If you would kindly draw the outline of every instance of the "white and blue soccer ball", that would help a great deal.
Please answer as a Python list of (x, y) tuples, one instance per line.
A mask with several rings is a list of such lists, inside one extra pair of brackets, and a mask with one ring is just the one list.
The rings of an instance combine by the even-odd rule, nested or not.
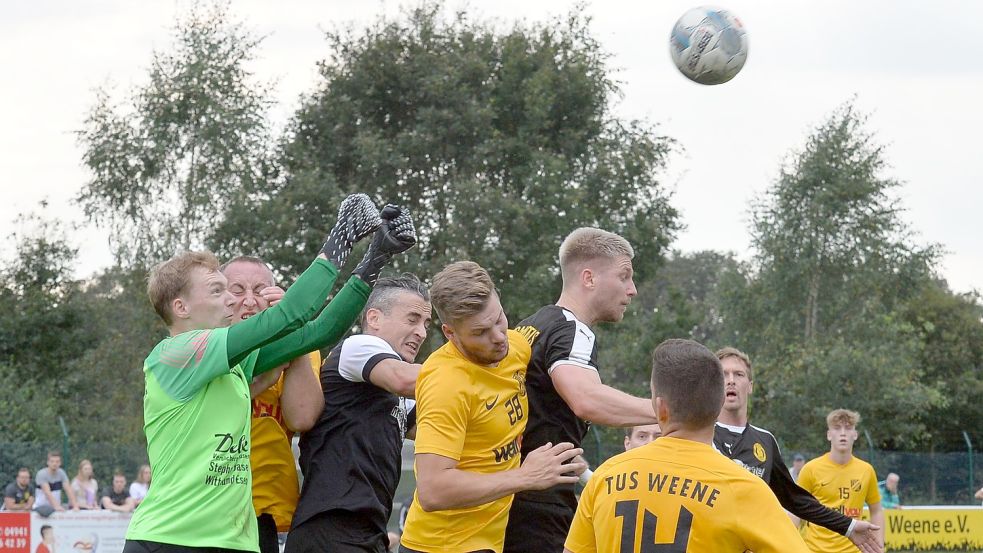
[(743, 67), (748, 55), (748, 39), (744, 27), (738, 18), (729, 11), (709, 6), (702, 6), (690, 10), (681, 16), (673, 28), (670, 38), (670, 50), (673, 61), (681, 73), (692, 81), (706, 85), (712, 85), (724, 83), (732, 79)]

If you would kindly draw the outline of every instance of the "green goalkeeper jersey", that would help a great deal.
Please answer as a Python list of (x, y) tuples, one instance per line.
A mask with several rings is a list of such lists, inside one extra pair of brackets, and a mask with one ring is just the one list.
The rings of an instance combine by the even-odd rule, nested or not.
[(258, 551), (257, 524), (251, 501), (251, 473), (249, 459), (250, 413), (250, 381), (258, 350), (230, 368), (227, 353), (228, 327), (188, 332), (162, 340), (145, 361), (146, 385), (144, 414), (149, 456), (153, 464), (153, 481), (146, 499), (134, 513), (126, 538), (199, 547), (214, 547)]
[(315, 320), (307, 321), (318, 312), (334, 283), (338, 271), (326, 261), (318, 260), (287, 291), (280, 303), (232, 327), (190, 331), (163, 339), (145, 360), (144, 424), (152, 473), (150, 490), (131, 520), (126, 538), (195, 547), (213, 547), (249, 551), (259, 551), (256, 518), (251, 499), (250, 441), (250, 384), (252, 377), (313, 350), (333, 346), (351, 326), (367, 300), (371, 287), (353, 276)]

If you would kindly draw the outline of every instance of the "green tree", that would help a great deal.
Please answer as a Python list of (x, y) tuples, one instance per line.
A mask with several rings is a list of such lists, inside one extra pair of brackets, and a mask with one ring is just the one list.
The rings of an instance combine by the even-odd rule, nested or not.
[(919, 414), (942, 400), (937, 390), (924, 380), (918, 358), (920, 347), (918, 335), (900, 312), (932, 276), (937, 250), (915, 244), (893, 192), (900, 183), (885, 176), (885, 151), (865, 128), (866, 118), (849, 103), (841, 107), (808, 138), (806, 144), (752, 210), (753, 263), (739, 276), (724, 280), (722, 293), (725, 334), (751, 355), (756, 366), (754, 416), (760, 423), (771, 424), (791, 443), (821, 446), (823, 414), (838, 406), (860, 410), (878, 442), (914, 446), (927, 430)]
[(927, 428), (927, 440), (939, 450), (961, 451), (965, 446), (962, 432), (967, 431), (976, 445), (983, 443), (983, 432), (978, 421), (983, 421), (983, 404), (979, 401), (983, 394), (983, 306), (977, 293), (962, 294), (952, 293), (943, 281), (934, 281), (919, 290), (903, 309), (903, 317), (915, 330), (922, 344), (917, 357), (924, 382), (940, 391), (942, 400), (920, 414)]
[(472, 259), (487, 267), (500, 284), (504, 303), (514, 321), (559, 296), (557, 252), (562, 237), (578, 226), (595, 225), (623, 234), (637, 247), (637, 273), (653, 274), (679, 224), (658, 177), (672, 143), (644, 122), (618, 120), (610, 111), (618, 89), (605, 64), (607, 57), (589, 29), (589, 20), (576, 13), (565, 19), (542, 24), (518, 24), (505, 32), (462, 13), (444, 19), (440, 4), (427, 4), (396, 20), (381, 19), (366, 29), (331, 31), (327, 37), (331, 54), (320, 66), (322, 81), (296, 114), (282, 153), (283, 178), (275, 188), (251, 197), (228, 217), (216, 238), (217, 249), (229, 253), (260, 253), (284, 275), (296, 274), (320, 243), (338, 202), (347, 192), (364, 191), (377, 201), (403, 204), (413, 212), (420, 237), (419, 245), (396, 261), (395, 271), (410, 270), (428, 278), (451, 260)]
[(195, 3), (187, 17), (176, 22), (173, 50), (154, 52), (147, 83), (131, 92), (126, 106), (114, 106), (108, 91), (102, 88), (77, 137), (84, 150), (83, 161), (93, 176), (77, 197), (89, 220), (110, 229), (111, 244), (120, 263), (148, 265), (171, 256), (177, 251), (202, 247), (216, 225), (223, 219), (230, 198), (257, 188), (269, 178), (269, 137), (265, 116), (270, 103), (267, 86), (256, 82), (247, 67), (260, 41), (229, 17), (224, 4), (214, 3), (207, 8)]

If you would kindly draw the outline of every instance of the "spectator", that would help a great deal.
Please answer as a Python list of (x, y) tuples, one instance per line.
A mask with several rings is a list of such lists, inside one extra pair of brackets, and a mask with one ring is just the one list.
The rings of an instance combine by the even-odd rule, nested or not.
[(56, 451), (50, 451), (47, 456), (47, 467), (39, 471), (36, 476), (36, 483), (38, 491), (34, 509), (42, 516), (47, 516), (56, 511), (66, 510), (62, 504), (62, 489), (66, 493), (70, 508), (77, 511), (79, 508), (67, 475), (61, 467), (61, 454)]
[(99, 490), (97, 481), (93, 476), (93, 465), (88, 459), (84, 459), (79, 463), (78, 472), (71, 482), (71, 488), (75, 495), (79, 509), (99, 509), (98, 497), (97, 496)]
[(127, 489), (126, 477), (122, 471), (117, 470), (113, 476), (112, 485), (104, 488), (101, 497), (101, 505), (105, 509), (123, 513), (131, 513), (135, 508), (135, 504)]
[(53, 553), (55, 549), (55, 544), (53, 528), (49, 525), (41, 525), (40, 532), (42, 539), (42, 543), (36, 548), (35, 553)]
[(4, 511), (29, 511), (33, 508), (35, 500), (35, 492), (34, 487), (31, 482), (30, 472), (28, 468), (24, 467), (19, 469), (15, 481), (11, 483), (5, 488), (3, 508)]
[(892, 472), (888, 474), (885, 480), (878, 482), (878, 486), (881, 496), (881, 502), (883, 508), (890, 509), (901, 509), (901, 504), (898, 490), (898, 486), (900, 478), (898, 474)]
[(152, 477), (151, 469), (149, 465), (145, 464), (140, 466), (136, 480), (130, 484), (129, 491), (130, 496), (134, 501), (135, 506), (139, 506), (148, 493)]
[(797, 481), (800, 472), (805, 463), (805, 459), (803, 455), (798, 453), (794, 455), (793, 460), (792, 468), (790, 472), (792, 477), (793, 481)]
[(983, 488), (980, 488), (975, 494), (974, 496), (976, 499), (983, 500)]

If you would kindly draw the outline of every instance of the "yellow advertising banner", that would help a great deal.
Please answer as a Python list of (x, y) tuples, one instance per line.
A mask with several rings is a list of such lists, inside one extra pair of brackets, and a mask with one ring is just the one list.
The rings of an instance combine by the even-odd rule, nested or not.
[(887, 551), (908, 550), (979, 551), (983, 551), (983, 508), (919, 508), (917, 509), (886, 510), (885, 544)]

